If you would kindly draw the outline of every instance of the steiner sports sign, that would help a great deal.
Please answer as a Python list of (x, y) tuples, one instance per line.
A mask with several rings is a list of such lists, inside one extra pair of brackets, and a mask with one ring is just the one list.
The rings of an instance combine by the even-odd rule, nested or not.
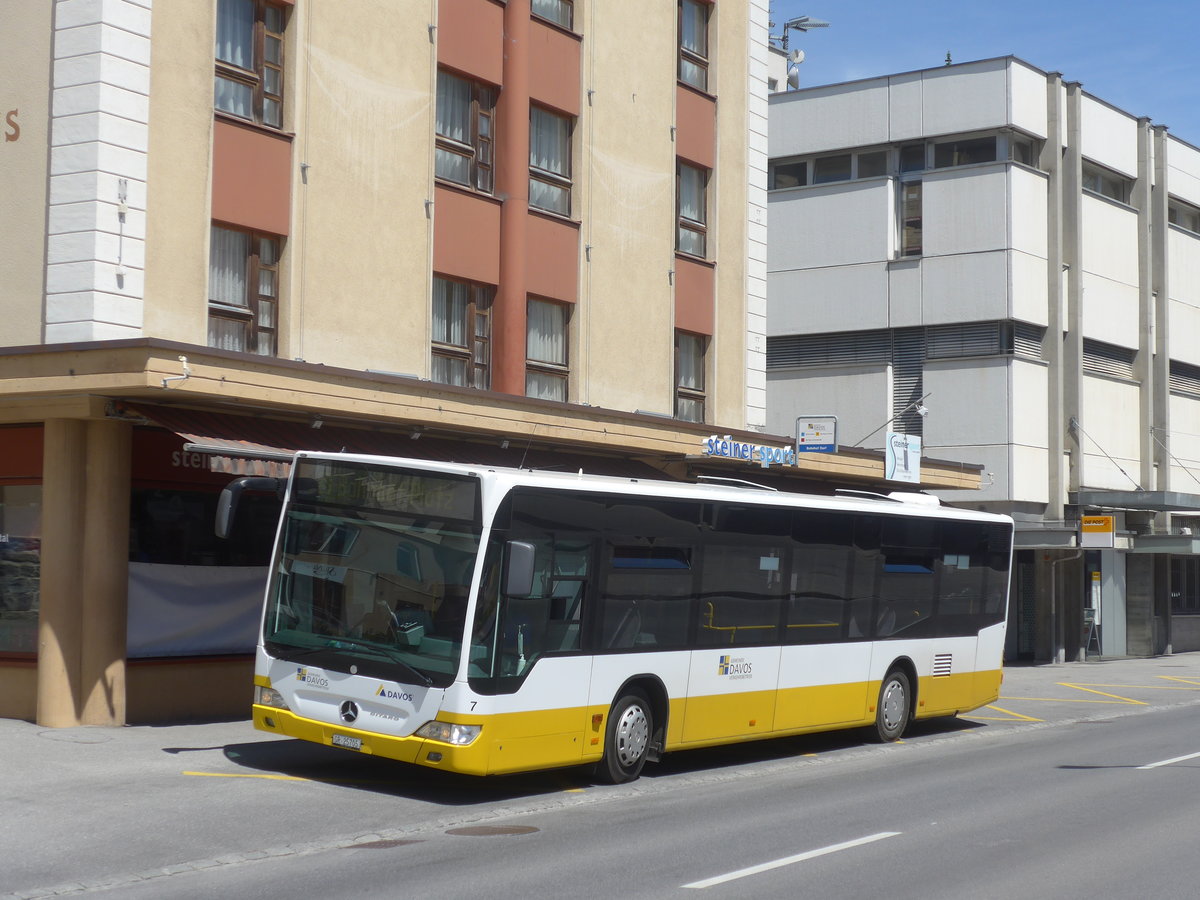
[(796, 465), (796, 452), (794, 447), (773, 447), (734, 440), (728, 435), (722, 437), (714, 435), (702, 440), (702, 454), (706, 456), (733, 459), (764, 466), (777, 465)]

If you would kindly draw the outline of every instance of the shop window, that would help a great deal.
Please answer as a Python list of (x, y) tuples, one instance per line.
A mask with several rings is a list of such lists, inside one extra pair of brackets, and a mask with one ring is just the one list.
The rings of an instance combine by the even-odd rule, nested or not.
[(569, 309), (568, 305), (529, 298), (527, 308), (527, 347), (526, 396), (563, 402), (567, 401), (569, 372), (568, 359), (568, 337)]
[(491, 340), (490, 317), (494, 288), (486, 286), (434, 276), (432, 307), (432, 380), (438, 383), (483, 389), (490, 389), (490, 344)]
[(7, 654), (34, 654), (37, 649), (40, 571), (41, 485), (0, 485), (0, 656)]
[(219, 496), (216, 492), (157, 489), (136, 489), (132, 492), (130, 527), (130, 562), (183, 566), (267, 566), (269, 562), (280, 510), (280, 503), (274, 496), (247, 493), (240, 502), (229, 540), (217, 538), (213, 530)]
[(283, 128), (283, 64), (285, 13), (282, 7), (260, 0), (218, 0), (216, 21), (214, 106), (217, 110), (266, 126)]
[(495, 94), (492, 88), (439, 70), (437, 74), (435, 173), (437, 177), (486, 193), (492, 193), (494, 168), (493, 147), (494, 138), (493, 125)]
[(681, 0), (679, 8), (679, 37), (680, 45), (678, 78), (682, 82), (703, 91), (708, 90), (709, 43), (708, 34), (710, 4), (696, 0)]
[(208, 346), (273, 357), (277, 352), (280, 240), (277, 236), (230, 229), (213, 224), (211, 228), (208, 315)]

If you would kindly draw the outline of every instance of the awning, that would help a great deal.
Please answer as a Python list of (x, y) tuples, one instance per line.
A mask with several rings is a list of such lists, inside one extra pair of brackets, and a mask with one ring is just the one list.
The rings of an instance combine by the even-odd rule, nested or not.
[(1081, 507), (1092, 508), (1162, 512), (1200, 511), (1200, 494), (1194, 494), (1171, 491), (1123, 491), (1091, 490), (1074, 492), (1069, 495), (1070, 502)]
[(641, 460), (534, 446), (527, 440), (469, 436), (428, 436), (421, 425), (385, 428), (365, 422), (361, 428), (327, 423), (316, 416), (304, 421), (161, 406), (125, 403), (123, 408), (183, 437), (186, 450), (209, 455), (211, 470), (236, 475), (287, 476), (293, 456), (298, 451), (337, 452), (424, 459), (488, 466), (586, 472), (592, 474), (664, 479), (670, 476)]

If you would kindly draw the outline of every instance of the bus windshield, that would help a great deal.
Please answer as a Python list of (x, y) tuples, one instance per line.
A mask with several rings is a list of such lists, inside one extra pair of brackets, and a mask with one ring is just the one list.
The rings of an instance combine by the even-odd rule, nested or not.
[(318, 665), (326, 669), (415, 684), (450, 685), (459, 666), (469, 589), (480, 546), (480, 487), (476, 478), (345, 461), (315, 460), (298, 458), (290, 500), (285, 510), (263, 625), (264, 648), (274, 657)]

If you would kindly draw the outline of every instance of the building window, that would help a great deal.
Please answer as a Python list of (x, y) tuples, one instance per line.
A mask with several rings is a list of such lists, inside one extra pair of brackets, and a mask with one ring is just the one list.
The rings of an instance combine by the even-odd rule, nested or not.
[(565, 402), (568, 397), (568, 338), (569, 306), (562, 304), (530, 298), (527, 304), (527, 347), (526, 396)]
[(986, 137), (954, 140), (934, 144), (934, 168), (954, 167), (997, 161), (997, 140), (994, 135)]
[(571, 186), (571, 119), (535, 106), (530, 106), (530, 169), (529, 202), (532, 207), (566, 216), (570, 214)]
[(261, 0), (218, 0), (215, 48), (216, 65), (214, 103), (216, 109), (244, 119), (275, 128), (282, 128), (284, 10), (280, 7)]
[(807, 171), (808, 163), (804, 161), (791, 161), (773, 162), (769, 164), (769, 188), (773, 190), (808, 185)]
[(1168, 208), (1168, 220), (1170, 224), (1194, 233), (1200, 233), (1200, 209), (1177, 201), (1170, 201)]
[(534, 15), (567, 29), (571, 29), (573, 24), (573, 0), (532, 0), (531, 9)]
[(705, 416), (705, 337), (681, 331), (675, 331), (675, 418), (691, 422), (704, 422)]
[(1038, 156), (1040, 148), (1038, 142), (1023, 135), (1013, 134), (1009, 138), (1009, 160), (1033, 167), (1038, 167)]
[(494, 164), (493, 153), (493, 120), (495, 95), (492, 88), (439, 70), (437, 75), (435, 176), (487, 193), (492, 193)]
[(494, 291), (492, 287), (434, 276), (432, 310), (432, 380), (438, 383), (483, 389), (490, 388), (490, 313)]
[(851, 179), (852, 155), (848, 153), (816, 158), (813, 162), (812, 184), (828, 183), (847, 180)]
[(904, 257), (921, 255), (923, 251), (922, 234), (922, 183), (919, 179), (899, 182), (900, 200), (899, 206), (900, 216), (900, 255)]
[(857, 153), (857, 178), (863, 178), (883, 176), (887, 174), (888, 153), (885, 149), (875, 151)]
[(1112, 172), (1088, 163), (1083, 163), (1082, 186), (1084, 190), (1123, 203), (1128, 203), (1131, 184), (1130, 180)]
[(700, 257), (706, 257), (707, 207), (707, 170), (699, 168), (680, 162), (677, 166), (677, 201), (678, 209), (677, 250)]
[(0, 576), (0, 654), (36, 654), (38, 643), (41, 525), (42, 521), (42, 485), (0, 485)]
[(703, 91), (708, 91), (708, 17), (710, 5), (699, 0), (681, 0), (679, 10), (679, 26), (680, 46), (678, 79), (684, 83)]
[(899, 155), (899, 171), (903, 173), (924, 171), (926, 167), (926, 149), (924, 144), (913, 144), (900, 147)]
[(274, 357), (277, 352), (280, 239), (276, 236), (229, 229), (213, 225), (211, 229), (209, 287), (208, 346)]

